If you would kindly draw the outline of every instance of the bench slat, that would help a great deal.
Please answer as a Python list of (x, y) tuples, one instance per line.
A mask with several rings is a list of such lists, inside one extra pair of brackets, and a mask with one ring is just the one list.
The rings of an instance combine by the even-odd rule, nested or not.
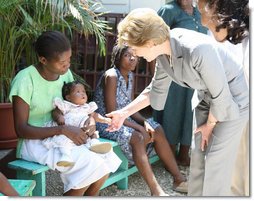
[(35, 175), (39, 173), (47, 171), (49, 168), (48, 166), (39, 164), (39, 163), (32, 162), (21, 159), (22, 160), (16, 160), (8, 163), (8, 166), (11, 168), (18, 170), (28, 171), (31, 172), (32, 175)]
[(111, 146), (114, 147), (118, 146), (118, 143), (115, 141), (114, 141), (107, 139), (103, 138), (99, 138), (100, 142), (109, 142), (113, 145)]

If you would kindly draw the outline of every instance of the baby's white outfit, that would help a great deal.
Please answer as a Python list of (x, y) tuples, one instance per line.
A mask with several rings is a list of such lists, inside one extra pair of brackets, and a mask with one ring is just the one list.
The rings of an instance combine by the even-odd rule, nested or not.
[[(79, 127), (83, 127), (85, 122), (89, 117), (89, 114), (93, 113), (97, 108), (98, 108), (96, 103), (94, 102), (86, 103), (83, 105), (77, 105), (72, 103), (68, 101), (63, 100), (59, 98), (55, 98), (53, 102), (54, 108), (58, 107), (62, 112), (64, 116), (65, 121), (65, 125), (67, 125)], [(70, 151), (75, 145), (72, 140), (71, 140), (67, 137), (64, 135), (54, 135), (56, 136), (45, 138), (42, 142), (42, 143), (45, 147), (49, 149), (58, 147), (63, 155), (64, 159), (62, 160), (72, 161), (72, 159), (67, 157), (70, 156)], [(97, 139), (92, 139), (88, 138), (86, 144), (83, 145), (85, 146), (89, 149), (92, 145), (100, 143), (101, 142)], [(52, 121), (45, 123), (45, 127), (52, 127), (57, 126), (57, 122)]]

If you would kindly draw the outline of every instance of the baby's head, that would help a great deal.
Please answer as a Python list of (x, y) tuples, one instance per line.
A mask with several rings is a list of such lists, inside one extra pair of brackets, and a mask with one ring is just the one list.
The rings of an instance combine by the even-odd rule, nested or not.
[(62, 93), (63, 99), (68, 101), (77, 105), (82, 105), (86, 103), (87, 101), (87, 96), (85, 88), (83, 84), (77, 81), (72, 81), (74, 82), (64, 83), (62, 90)]

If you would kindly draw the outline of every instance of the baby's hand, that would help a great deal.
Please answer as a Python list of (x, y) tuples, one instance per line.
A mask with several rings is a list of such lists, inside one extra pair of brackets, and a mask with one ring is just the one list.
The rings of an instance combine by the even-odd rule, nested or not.
[(109, 125), (110, 125), (112, 120), (111, 119), (111, 118), (104, 117), (104, 123), (105, 123)]
[(58, 125), (65, 125), (65, 121), (64, 116), (59, 116), (59, 117), (56, 121)]

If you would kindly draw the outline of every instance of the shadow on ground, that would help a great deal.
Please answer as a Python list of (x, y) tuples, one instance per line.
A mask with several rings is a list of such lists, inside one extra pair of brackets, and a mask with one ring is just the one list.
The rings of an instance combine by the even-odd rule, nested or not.
[[(130, 178), (129, 179), (129, 188), (126, 190), (119, 190), (116, 185), (112, 185), (100, 191), (100, 196), (120, 196), (118, 197), (133, 196), (137, 197), (146, 196), (150, 196), (150, 192), (148, 187), (138, 172), (128, 177)], [(166, 193), (167, 193), (171, 196), (186, 196), (186, 194), (173, 191), (172, 188), (173, 178), (170, 173), (165, 170), (161, 162), (159, 161), (152, 165), (155, 176), (157, 179), (159, 183)], [(54, 171), (50, 170), (46, 172), (46, 177), (47, 187), (46, 192), (47, 196), (61, 196), (63, 193), (63, 185), (60, 178), (59, 174)], [(189, 174), (189, 168), (183, 167), (180, 166), (180, 171), (186, 176), (190, 175)]]

